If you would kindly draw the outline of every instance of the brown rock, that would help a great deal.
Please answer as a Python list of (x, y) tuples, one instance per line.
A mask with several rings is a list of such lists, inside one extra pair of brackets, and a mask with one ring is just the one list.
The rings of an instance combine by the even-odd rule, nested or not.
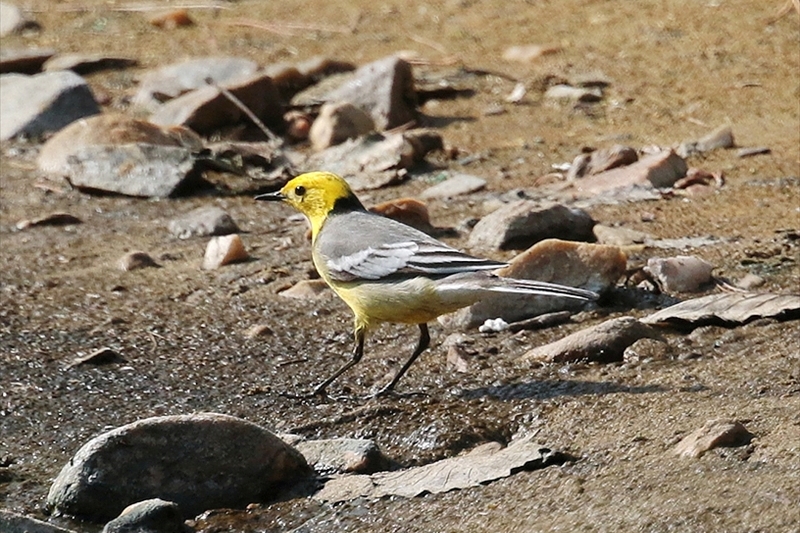
[(329, 294), (327, 285), (323, 279), (315, 279), (313, 280), (303, 280), (297, 283), (288, 289), (279, 293), (280, 296), (297, 299), (314, 299), (323, 297)]
[(246, 260), (249, 256), (240, 238), (237, 234), (215, 237), (210, 240), (207, 246), (202, 266), (203, 270), (213, 270), (225, 265)]
[(637, 185), (644, 185), (659, 188), (671, 187), (677, 180), (685, 176), (688, 169), (685, 160), (670, 150), (644, 157), (635, 163), (583, 178), (574, 182), (574, 188), (585, 195), (589, 196)]
[(375, 125), (371, 117), (363, 110), (347, 102), (331, 102), (323, 105), (317, 118), (311, 126), (309, 133), (309, 139), (314, 150), (320, 151), (349, 139), (358, 137), (374, 130)]
[(418, 200), (411, 198), (401, 198), (380, 203), (370, 208), (370, 211), (403, 223), (427, 233), (431, 232), (433, 228), (431, 223), (428, 209), (426, 204)]
[(157, 267), (159, 266), (151, 256), (145, 252), (137, 251), (125, 254), (118, 262), (118, 267), (120, 270), (127, 271), (151, 267)]
[(754, 437), (740, 422), (731, 420), (718, 419), (708, 421), (705, 425), (686, 436), (673, 449), (674, 454), (682, 457), (699, 458), (709, 450), (719, 447), (736, 447), (748, 444)]
[(152, 16), (148, 17), (148, 22), (152, 25), (161, 28), (169, 30), (181, 27), (186, 27), (194, 25), (194, 22), (186, 9), (176, 9), (165, 12), (153, 14)]
[(635, 149), (626, 146), (616, 145), (606, 149), (596, 150), (588, 154), (581, 154), (575, 158), (572, 165), (567, 173), (567, 179), (575, 179), (588, 175), (597, 174), (615, 168), (635, 163), (638, 159), (638, 155)]
[(595, 326), (579, 331), (552, 343), (529, 350), (520, 359), (524, 361), (553, 362), (572, 362), (584, 360), (599, 362), (607, 362), (622, 361), (624, 356), (624, 350), (641, 338), (660, 338), (657, 330), (651, 326), (646, 325), (631, 317), (622, 317), (607, 321)]

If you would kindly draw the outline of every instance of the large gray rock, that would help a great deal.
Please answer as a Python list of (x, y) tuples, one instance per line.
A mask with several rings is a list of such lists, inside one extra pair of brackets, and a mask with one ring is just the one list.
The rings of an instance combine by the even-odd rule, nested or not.
[(64, 467), (51, 487), (47, 499), (47, 509), (59, 513), (106, 520), (115, 517), (130, 504), (148, 499), (159, 498), (177, 503), (185, 516), (194, 516), (205, 510), (224, 507), (241, 507), (250, 503), (274, 498), (284, 486), (309, 476), (312, 472), (302, 455), (266, 429), (241, 419), (216, 413), (197, 414), (149, 418), (109, 431), (87, 442)]
[(194, 59), (179, 63), (167, 65), (147, 73), (142, 79), (139, 89), (133, 99), (133, 103), (152, 110), (161, 103), (193, 90), (207, 86), (206, 78), (210, 78), (219, 84), (225, 83), (233, 79), (254, 74), (259, 67), (256, 63), (248, 59), (229, 57), (208, 57)]
[(40, 136), (46, 133), (57, 131), (76, 120), (101, 112), (86, 82), (78, 75), (69, 71), (58, 71), (30, 76), (14, 74), (0, 76), (0, 140), (6, 140), (19, 136)]
[(524, 249), (544, 239), (553, 238), (576, 241), (594, 241), (593, 229), (594, 221), (586, 211), (558, 204), (548, 203), (543, 204), (532, 200), (520, 200), (508, 204), (484, 217), (475, 226), (468, 240), (468, 248), (486, 251), (500, 249)]
[(324, 96), (325, 102), (349, 102), (370, 114), (378, 130), (390, 129), (416, 120), (417, 114), (416, 107), (417, 103), (411, 64), (405, 60), (392, 56), (365, 65), (356, 70), (351, 79)]
[[(207, 85), (180, 96), (160, 106), (150, 117), (150, 121), (161, 126), (185, 126), (199, 133), (210, 133), (222, 127), (236, 124), (244, 120), (251, 124), (250, 120), (240, 108), (223, 94), (218, 88)], [(283, 111), (280, 95), (271, 78), (265, 74), (256, 74), (251, 76), (236, 79), (220, 85), (235, 97), (270, 129), (279, 132), (283, 130)]]
[(68, 178), (74, 187), (91, 192), (99, 191), (137, 197), (169, 197), (187, 193), (201, 183), (201, 165), (189, 148), (138, 143), (113, 146), (88, 146), (80, 149), (70, 156)]

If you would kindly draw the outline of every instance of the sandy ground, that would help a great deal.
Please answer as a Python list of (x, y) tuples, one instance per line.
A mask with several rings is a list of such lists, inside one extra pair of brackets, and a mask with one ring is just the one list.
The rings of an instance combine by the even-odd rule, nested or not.
[[(329, 403), (287, 399), (279, 392), (304, 390), (348, 357), (351, 339), (349, 310), (332, 296), (311, 302), (287, 300), (276, 293), (309, 275), (312, 268), (303, 224), (287, 221), (288, 209), (254, 203), (249, 196), (208, 196), (155, 201), (46, 192), (34, 187), (36, 146), (5, 143), (0, 171), (0, 462), (0, 506), (38, 517), (51, 480), (80, 445), (103, 430), (154, 415), (214, 411), (238, 416), (279, 431), (295, 431), (310, 437), (371, 437), (400, 465), (416, 465), (456, 454), (484, 442), (535, 430), (543, 444), (572, 454), (576, 461), (470, 489), (409, 500), (359, 501), (331, 507), (300, 499), (210, 516), (196, 524), (204, 531), (354, 531), (800, 531), (800, 323), (761, 320), (740, 328), (705, 327), (690, 334), (668, 333), (677, 357), (658, 362), (531, 367), (516, 360), (525, 350), (627, 310), (600, 310), (583, 321), (538, 332), (484, 336), (473, 331), (476, 353), (466, 374), (448, 368), (440, 341), (450, 332), (433, 325), (433, 347), (410, 371), (400, 389), (427, 395), (366, 401), (357, 397), (385, 380), (411, 347), (416, 329), (385, 325), (368, 340), (366, 360), (333, 388), (347, 399)], [(768, 146), (771, 154), (740, 160), (732, 149), (691, 158), (690, 165), (726, 174), (726, 186), (709, 196), (592, 208), (592, 217), (666, 238), (714, 236), (721, 244), (689, 251), (717, 265), (718, 274), (734, 280), (753, 272), (767, 281), (759, 290), (797, 293), (800, 276), (800, 22), (793, 12), (771, 23), (782, 1), (522, 1), (368, 2), (364, 1), (230, 2), (223, 11), (194, 10), (192, 28), (164, 32), (150, 26), (141, 12), (116, 10), (122, 3), (88, 2), (26, 2), (45, 29), (39, 34), (4, 39), (3, 46), (40, 46), (134, 56), (142, 69), (91, 75), (88, 81), (113, 109), (124, 109), (141, 70), (187, 57), (223, 53), (251, 58), (262, 64), (301, 60), (320, 54), (361, 64), (401, 50), (413, 50), (431, 63), (418, 71), (466, 67), (492, 73), (475, 79), (473, 97), (425, 104), (426, 123), (438, 127), (448, 145), (483, 157), (463, 168), (451, 160), (450, 168), (486, 177), (490, 188), (473, 202), (430, 201), (433, 222), (448, 227), (481, 214), (481, 200), (514, 188), (528, 188), (554, 164), (569, 161), (584, 147), (672, 145), (730, 123), (739, 146)], [(206, 240), (176, 241), (164, 225), (179, 214), (208, 203), (224, 207), (239, 224), (254, 260), (210, 273), (199, 269)], [(713, 418), (739, 419), (756, 437), (748, 447), (716, 450), (697, 460), (678, 458), (669, 451), (681, 437)], [(548, 78), (600, 72), (612, 82), (601, 104), (580, 108), (545, 102), (537, 88)], [(559, 52), (522, 66), (500, 59), (507, 46), (529, 43), (558, 46)], [(66, 369), (69, 360), (106, 345), (122, 353), (128, 364)], [(83, 219), (82, 225), (15, 230), (17, 220), (63, 210)], [(130, 250), (146, 250), (163, 266), (124, 274), (115, 267), (117, 259)], [(431, 183), (419, 176), (400, 186), (364, 195), (366, 203), (417, 194)], [(522, 106), (502, 102), (519, 80), (531, 89)], [(268, 324), (273, 334), (249, 340), (243, 333), (254, 324)], [(246, 21), (273, 21), (272, 29), (245, 27)], [(505, 114), (485, 116), (483, 110), (500, 102)], [(631, 260), (641, 261), (660, 252), (648, 249)], [(64, 522), (68, 527), (92, 531), (92, 525)], [(286, 237), (295, 247), (275, 250)]]

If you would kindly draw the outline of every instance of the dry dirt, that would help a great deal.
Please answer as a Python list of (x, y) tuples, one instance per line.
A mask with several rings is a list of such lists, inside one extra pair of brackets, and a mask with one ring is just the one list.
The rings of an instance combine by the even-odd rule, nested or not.
[[(669, 333), (677, 357), (652, 363), (529, 367), (515, 361), (527, 349), (628, 310), (607, 308), (575, 323), (535, 333), (484, 335), (472, 331), (476, 353), (466, 374), (448, 368), (440, 342), (449, 332), (433, 325), (433, 348), (413, 367), (399, 388), (426, 395), (365, 401), (358, 397), (386, 379), (414, 342), (415, 328), (384, 326), (369, 339), (365, 361), (331, 390), (346, 399), (328, 403), (288, 399), (278, 393), (304, 390), (348, 357), (351, 340), (350, 312), (333, 297), (308, 302), (283, 299), (276, 292), (310, 275), (312, 269), (304, 225), (287, 220), (288, 208), (254, 203), (249, 196), (208, 196), (154, 201), (42, 191), (32, 162), (37, 146), (5, 143), (0, 194), (0, 426), (0, 507), (38, 517), (51, 480), (81, 444), (101, 431), (150, 416), (212, 411), (238, 416), (279, 431), (295, 431), (309, 437), (372, 437), (399, 465), (415, 465), (458, 453), (486, 440), (508, 440), (514, 433), (536, 431), (542, 444), (571, 453), (577, 461), (535, 472), (524, 472), (486, 486), (410, 500), (361, 501), (330, 507), (300, 499), (208, 516), (197, 525), (205, 531), (285, 531), (305, 523), (301, 531), (800, 531), (800, 322), (759, 321), (740, 328), (705, 327), (691, 334)], [(718, 266), (717, 273), (734, 280), (751, 271), (765, 278), (764, 291), (798, 292), (800, 211), (800, 19), (794, 11), (773, 22), (782, 0), (532, 1), (449, 0), (440, 2), (307, 0), (291, 2), (230, 2), (223, 11), (191, 10), (196, 26), (167, 32), (149, 26), (141, 12), (120, 10), (125, 2), (28, 2), (44, 31), (4, 40), (3, 46), (38, 45), (65, 51), (100, 52), (136, 57), (142, 68), (88, 76), (91, 86), (115, 109), (123, 108), (142, 69), (208, 53), (250, 57), (262, 64), (302, 60), (318, 54), (361, 64), (401, 50), (414, 50), (434, 64), (419, 71), (465, 66), (493, 73), (476, 78), (474, 96), (425, 105), (426, 124), (438, 126), (448, 145), (482, 157), (465, 167), (449, 160), (450, 168), (487, 177), (490, 191), (475, 202), (429, 202), (435, 224), (455, 226), (480, 213), (480, 199), (515, 188), (532, 188), (532, 181), (589, 146), (674, 144), (730, 122), (739, 146), (770, 146), (771, 154), (740, 160), (731, 149), (693, 158), (689, 164), (725, 174), (727, 184), (713, 195), (591, 209), (596, 221), (619, 224), (662, 238), (715, 236), (723, 242), (691, 251)], [(198, 269), (206, 240), (176, 241), (164, 227), (174, 216), (207, 204), (221, 205), (238, 221), (254, 260), (209, 273)], [(681, 437), (713, 418), (739, 419), (756, 437), (749, 447), (716, 450), (697, 460), (674, 457), (670, 450)], [(613, 82), (600, 105), (576, 108), (544, 102), (536, 88), (550, 75), (566, 77), (600, 71)], [(505, 63), (500, 57), (507, 46), (528, 43), (553, 44), (562, 51), (528, 64)], [(15, 230), (17, 220), (63, 210), (83, 219), (82, 225)], [(66, 369), (69, 360), (105, 345), (119, 351), (128, 363)], [(163, 267), (122, 273), (114, 263), (131, 249), (149, 251)], [(531, 87), (527, 100), (494, 117), (482, 112), (509, 94), (518, 79)], [(429, 183), (417, 176), (401, 186), (364, 195), (366, 203), (420, 193)], [(267, 324), (274, 333), (250, 340), (243, 333), (254, 324)], [(238, 26), (231, 21), (273, 21), (272, 29)], [(95, 525), (61, 521), (72, 529), (92, 531)], [(633, 261), (659, 253), (648, 249)], [(294, 247), (277, 250), (287, 237)]]

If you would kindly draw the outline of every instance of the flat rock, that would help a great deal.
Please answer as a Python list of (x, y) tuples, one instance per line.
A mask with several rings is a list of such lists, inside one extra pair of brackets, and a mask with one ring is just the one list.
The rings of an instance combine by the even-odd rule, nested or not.
[(43, 64), (57, 52), (53, 49), (47, 48), (27, 48), (21, 49), (2, 47), (0, 50), (0, 74), (14, 73), (27, 74), (33, 74), (41, 72)]
[(44, 143), (37, 159), (37, 167), (44, 172), (68, 176), (72, 174), (70, 158), (85, 148), (95, 146), (110, 146), (142, 143), (152, 145), (183, 147), (193, 150), (202, 150), (204, 141), (193, 132), (185, 128), (166, 128), (122, 114), (108, 113), (96, 115), (76, 121), (61, 130)]
[(665, 292), (691, 292), (699, 290), (713, 280), (712, 275), (715, 266), (702, 259), (694, 256), (678, 256), (667, 258), (649, 258), (645, 269)]
[(370, 115), (379, 131), (390, 129), (415, 121), (417, 117), (417, 101), (414, 89), (414, 79), (410, 63), (395, 56), (390, 56), (362, 66), (353, 73), (352, 78), (324, 96), (325, 102), (348, 102), (362, 109)]
[(305, 457), (307, 462), (320, 474), (327, 475), (334, 473), (346, 473), (369, 474), (388, 469), (389, 461), (382, 453), (374, 441), (365, 439), (337, 438), (335, 439), (326, 439), (302, 441), (295, 444), (295, 448)]
[(201, 236), (214, 236), (225, 235), (239, 232), (240, 230), (234, 220), (226, 211), (219, 207), (215, 206), (204, 206), (195, 209), (175, 219), (171, 220), (168, 224), (168, 231), (174, 236), (180, 239), (186, 239)]
[(562, 49), (558, 46), (552, 45), (526, 44), (528, 45), (516, 45), (506, 48), (502, 54), (502, 58), (507, 61), (523, 63), (529, 63), (545, 55), (556, 53)]
[(349, 102), (325, 103), (321, 108), (319, 115), (314, 121), (309, 132), (309, 139), (314, 150), (319, 151), (353, 138), (375, 131), (375, 125), (369, 114)]
[(233, 79), (254, 75), (258, 68), (258, 64), (248, 59), (231, 57), (204, 57), (164, 66), (146, 73), (141, 80), (140, 87), (132, 101), (135, 104), (152, 110), (161, 103), (179, 96), (187, 92), (208, 86), (206, 79), (210, 78), (219, 84), (224, 84)]
[(524, 249), (540, 241), (550, 238), (560, 238), (565, 240), (586, 241), (594, 240), (592, 229), (595, 222), (586, 211), (554, 203), (542, 203), (531, 200), (520, 200), (510, 203), (482, 218), (475, 226), (468, 239), (467, 248), (485, 251), (493, 250)]
[(59, 130), (78, 119), (100, 113), (100, 110), (86, 82), (77, 74), (67, 71), (61, 71), (28, 76), (16, 74), (0, 76), (0, 140), (7, 140), (19, 136), (36, 137)]
[(421, 197), (425, 199), (442, 198), (449, 198), (469, 194), (485, 188), (487, 183), (485, 179), (473, 175), (458, 173), (435, 185), (426, 189), (421, 193)]
[(717, 419), (708, 421), (700, 428), (683, 438), (673, 449), (674, 454), (682, 457), (693, 458), (699, 458), (712, 449), (719, 447), (735, 447), (747, 445), (755, 437), (740, 422), (731, 420)]
[(574, 189), (583, 195), (590, 196), (638, 185), (645, 185), (649, 187), (667, 188), (686, 175), (688, 167), (684, 159), (679, 156), (673, 151), (669, 150), (646, 156), (631, 164), (582, 178), (573, 182)]
[(650, 235), (644, 232), (620, 226), (608, 226), (600, 224), (596, 224), (593, 228), (593, 232), (596, 238), (598, 243), (616, 246), (626, 246), (638, 244), (643, 244), (653, 238)]
[(68, 70), (72, 71), (78, 74), (85, 74), (105, 70), (122, 69), (138, 65), (137, 60), (131, 58), (110, 56), (103, 54), (93, 54), (73, 53), (71, 54), (59, 54), (52, 57), (45, 62), (42, 69), (47, 72), (51, 71)]
[(313, 280), (302, 280), (285, 290), (280, 292), (279, 295), (284, 297), (298, 299), (314, 299), (323, 297), (329, 294), (328, 286), (324, 280), (318, 279)]
[(735, 145), (732, 129), (730, 125), (723, 125), (697, 140), (691, 140), (683, 141), (676, 150), (677, 154), (685, 158), (694, 155), (722, 148), (733, 148)]
[[(251, 124), (250, 120), (240, 108), (223, 94), (217, 87), (206, 86), (194, 90), (173, 99), (157, 108), (149, 119), (152, 123), (164, 126), (185, 126), (199, 133), (208, 134), (224, 126), (234, 125), (243, 121)], [(262, 73), (229, 80), (219, 85), (232, 94), (270, 129), (279, 132), (284, 129), (283, 118), (283, 110), (278, 91), (268, 75)]]
[(4, 533), (75, 533), (71, 530), (65, 529), (37, 519), (23, 515), (17, 514), (5, 509), (0, 509), (0, 530)]
[(521, 356), (521, 361), (554, 362), (559, 363), (580, 361), (584, 360), (605, 363), (623, 360), (625, 350), (638, 340), (645, 338), (660, 338), (659, 332), (654, 328), (644, 324), (631, 317), (621, 317), (606, 321), (598, 325), (579, 331), (552, 343), (532, 349)]
[[(549, 239), (541, 242), (515, 257), (508, 266), (497, 271), (498, 275), (506, 277), (537, 280), (587, 289), (600, 293), (614, 286), (625, 273), (627, 262), (625, 254), (617, 247)], [(440, 322), (455, 328), (467, 329), (480, 326), (488, 319), (501, 318), (509, 324), (548, 313), (566, 310), (579, 310), (586, 303), (575, 299), (551, 297), (533, 297), (526, 295), (498, 294), (485, 297), (476, 304), (440, 318)]]
[(153, 145), (140, 143), (115, 146), (88, 146), (80, 149), (70, 156), (68, 179), (74, 187), (91, 192), (100, 191), (138, 197), (165, 197), (176, 196), (190, 191), (201, 182), (201, 166), (190, 149), (182, 147)]
[(506, 448), (498, 443), (487, 443), (476, 448), (467, 454), (442, 460), (419, 467), (392, 472), (381, 472), (370, 475), (357, 475), (338, 477), (327, 482), (324, 488), (314, 495), (315, 499), (332, 503), (362, 498), (375, 499), (387, 496), (410, 498), (426, 494), (436, 494), (471, 487), (481, 486), (524, 470), (536, 470), (551, 465), (564, 463), (565, 456), (533, 441), (531, 436), (512, 441)]
[(13, 4), (6, 2), (0, 2), (0, 37), (18, 33), (30, 28), (37, 28), (40, 26), (36, 22), (27, 18), (19, 7)]
[(775, 318), (781, 320), (800, 318), (800, 295), (788, 294), (754, 293), (717, 293), (681, 302), (656, 312), (642, 319), (644, 323), (666, 325), (675, 324), (681, 326), (688, 324), (694, 326), (709, 324), (731, 325), (745, 323), (757, 318)]
[(224, 507), (242, 507), (250, 503), (275, 498), (282, 486), (310, 476), (311, 471), (302, 455), (269, 431), (242, 419), (215, 413), (157, 417), (141, 420), (104, 433), (87, 442), (63, 468), (51, 487), (47, 500), (47, 508), (58, 513), (103, 520), (112, 519), (133, 503), (156, 497), (177, 503), (184, 516), (194, 516), (206, 510)]
[(158, 498), (154, 498), (132, 504), (125, 508), (119, 516), (106, 524), (101, 533), (187, 533), (187, 529), (178, 505), (174, 502), (166, 501)]
[(240, 237), (236, 234), (213, 237), (209, 242), (206, 249), (202, 266), (203, 270), (213, 270), (225, 265), (246, 260), (249, 256)]

